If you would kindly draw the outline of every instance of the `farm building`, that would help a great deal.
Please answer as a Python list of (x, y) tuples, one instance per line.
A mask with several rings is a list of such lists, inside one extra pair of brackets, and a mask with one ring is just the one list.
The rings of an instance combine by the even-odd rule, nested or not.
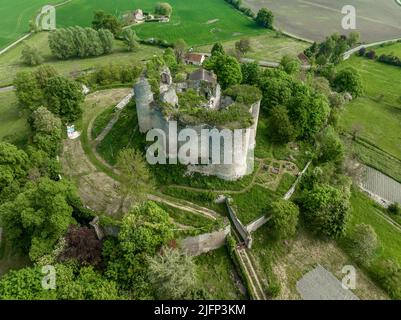
[(196, 53), (187, 53), (184, 58), (184, 62), (189, 65), (194, 65), (201, 66), (206, 59), (207, 59), (207, 55), (206, 54)]

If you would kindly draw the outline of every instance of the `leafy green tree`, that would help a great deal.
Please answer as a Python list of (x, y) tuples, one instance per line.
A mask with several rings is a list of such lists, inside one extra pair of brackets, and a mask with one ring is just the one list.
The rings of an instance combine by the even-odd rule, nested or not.
[(43, 150), (51, 157), (56, 157), (61, 148), (62, 132), (62, 125), (61, 120), (49, 111), (44, 107), (39, 107), (32, 115), (32, 127), (34, 132), (33, 139), (33, 143), (39, 150)]
[(52, 251), (54, 245), (59, 238), (64, 235), (69, 225), (72, 221), (72, 209), (68, 203), (68, 198), (74, 191), (72, 185), (66, 181), (53, 181), (48, 178), (41, 178), (35, 182), (30, 182), (26, 185), (25, 190), (14, 199), (0, 206), (0, 215), (2, 223), (8, 238), (16, 248), (20, 248), (26, 252), (29, 252), (30, 258), (34, 261), (46, 254)]
[(225, 54), (224, 48), (222, 44), (220, 43), (215, 43), (212, 48), (211, 51), (212, 56), (214, 56), (220, 54)]
[(348, 36), (348, 43), (349, 47), (353, 47), (358, 44), (358, 43), (360, 40), (360, 34), (358, 32), (354, 31), (352, 31)]
[(269, 133), (273, 140), (273, 141), (281, 143), (287, 143), (294, 140), (296, 136), (296, 132), (294, 127), (289, 118), (287, 108), (283, 106), (274, 106), (270, 112), (268, 123)]
[(245, 38), (241, 39), (235, 43), (235, 47), (237, 51), (241, 53), (243, 55), (250, 51), (251, 49), (251, 43), (249, 39)]
[(94, 13), (94, 17), (92, 21), (92, 28), (96, 30), (105, 29), (109, 30), (115, 37), (119, 35), (122, 31), (122, 26), (118, 19), (113, 15), (107, 13), (103, 11), (97, 11)]
[(85, 56), (90, 57), (95, 56), (99, 56), (103, 54), (107, 54), (110, 53), (109, 49), (105, 48), (105, 46), (100, 37), (100, 31), (97, 31), (91, 28), (85, 28), (85, 30), (84, 30), (87, 43)]
[(213, 70), (216, 75), (217, 75), (217, 79), (222, 88), (226, 89), (231, 86), (242, 83), (242, 77), (241, 66), (239, 62), (233, 57), (223, 54), (225, 55), (216, 55), (209, 59), (204, 62), (204, 67), (209, 70)]
[(264, 8), (260, 9), (255, 19), (258, 24), (263, 27), (268, 28), (273, 30), (274, 28), (273, 23), (274, 25), (274, 16), (272, 12), (268, 9), (267, 8)]
[(270, 111), (272, 107), (279, 105), (287, 106), (291, 100), (292, 94), (292, 89), (294, 80), (286, 73), (282, 70), (267, 70), (260, 74), (260, 81), (259, 86), (263, 94), (262, 105), (261, 103), (263, 109), (268, 112)]
[(174, 45), (174, 50), (176, 57), (177, 62), (180, 63), (183, 61), (185, 54), (187, 51), (188, 46), (184, 39), (178, 39)]
[(299, 203), (302, 210), (301, 211), (308, 225), (314, 233), (333, 238), (337, 238), (344, 235), (346, 224), (349, 218), (350, 200), (349, 202), (350, 195), (348, 189), (347, 191), (338, 189), (329, 185), (315, 185), (313, 189), (304, 193), (301, 197)]
[(338, 93), (334, 93), (329, 96), (330, 106), (335, 109), (340, 109), (344, 106), (345, 102), (345, 100), (342, 94)]
[(60, 116), (60, 118), (67, 122), (71, 122), (77, 120), (82, 113), (81, 109), (80, 104), (84, 99), (81, 89), (80, 85), (76, 82), (68, 79), (62, 76), (57, 76), (50, 79), (49, 80), (45, 89), (44, 93), (47, 104), (50, 111), (56, 115)]
[(334, 80), (334, 87), (340, 92), (348, 92), (355, 98), (361, 95), (363, 91), (362, 79), (358, 71), (354, 67), (350, 67), (339, 71), (336, 76)]
[(55, 69), (55, 68), (49, 65), (43, 65), (39, 67), (33, 72), (33, 74), (36, 80), (38, 87), (42, 90), (46, 87), (48, 80), (53, 77), (58, 75), (58, 73)]
[(173, 238), (172, 226), (169, 220), (169, 216), (166, 211), (165, 211), (152, 201), (140, 206), (133, 207), (131, 211), (123, 217), (119, 238), (121, 246), (125, 252), (133, 255), (141, 253), (145, 253), (152, 256), (165, 244)]
[(338, 135), (332, 127), (328, 126), (324, 131), (320, 139), (320, 144), (318, 160), (321, 162), (328, 162), (332, 161), (337, 163), (342, 161), (344, 157), (345, 151), (344, 145), (342, 141)]
[(151, 289), (148, 277), (148, 261), (147, 257), (155, 255), (164, 245), (173, 238), (172, 226), (170, 222), (168, 213), (153, 202), (150, 202), (138, 207), (135, 207), (123, 218), (120, 232), (118, 236), (118, 240), (107, 240), (103, 245), (103, 254), (107, 267), (106, 274), (108, 278), (115, 281), (123, 288), (127, 290), (132, 290), (131, 297), (137, 299), (147, 299), (151, 298)]
[(42, 284), (43, 274), (40, 267), (25, 268), (18, 270), (12, 270), (0, 279), (0, 299), (9, 300), (70, 300), (110, 300), (121, 299), (116, 283), (105, 278), (91, 267), (78, 268), (70, 264), (55, 264), (56, 280), (56, 288), (53, 290), (47, 290), (43, 289)]
[(30, 110), (34, 110), (40, 106), (43, 102), (43, 93), (37, 82), (37, 81), (33, 73), (24, 71), (22, 72), (18, 72), (14, 80), (14, 84), (16, 91), (16, 95), (19, 103), (22, 107)]
[(20, 150), (15, 146), (5, 142), (0, 141), (0, 196), (4, 190), (11, 185), (14, 181), (19, 182), (23, 182), (27, 176), (28, 170), (30, 165), (28, 157), (24, 150)]
[(126, 45), (127, 46), (129, 51), (133, 51), (137, 49), (138, 49), (139, 45), (137, 41), (137, 37), (135, 32), (132, 29), (128, 28), (129, 29), (125, 29), (122, 34), (123, 40)]
[(175, 300), (190, 299), (196, 288), (197, 282), (197, 274), (196, 265), (191, 257), (176, 249), (165, 248), (162, 253), (149, 259), (149, 280), (152, 284), (158, 299), (167, 300)]
[(114, 37), (112, 32), (106, 29), (102, 29), (98, 30), (98, 33), (103, 50), (104, 54), (108, 54), (112, 52), (113, 51), (114, 43)]
[(60, 59), (66, 59), (77, 56), (77, 52), (74, 41), (74, 37), (73, 32), (71, 28), (60, 28), (55, 31), (50, 33), (48, 38), (49, 46), (53, 55)]
[(121, 188), (124, 195), (132, 198), (137, 202), (143, 202), (147, 200), (147, 195), (155, 190), (155, 184), (143, 155), (138, 151), (134, 149), (122, 149), (117, 156), (117, 167), (121, 174), (122, 183)]
[(280, 64), (281, 66), (287, 74), (294, 74), (299, 72), (300, 70), (301, 65), (299, 60), (298, 59), (298, 58), (290, 56), (291, 55), (286, 55), (282, 57)]
[(160, 15), (166, 16), (170, 17), (173, 11), (173, 9), (171, 5), (168, 3), (164, 2), (162, 3), (157, 3), (155, 7), (155, 14)]
[(176, 73), (178, 70), (179, 63), (178, 65), (175, 54), (173, 49), (171, 48), (169, 48), (165, 50), (163, 54), (163, 59), (166, 64), (169, 68), (172, 73), (172, 74), (176, 74)]
[(287, 239), (293, 237), (296, 233), (298, 223), (299, 215), (299, 208), (295, 204), (291, 202), (286, 200), (281, 199), (276, 201), (272, 203), (271, 209), (269, 213), (272, 217), (269, 223), (276, 238), (279, 239)]
[(243, 84), (254, 85), (258, 85), (260, 81), (260, 74), (261, 74), (259, 65), (255, 62), (252, 62), (248, 63), (244, 63), (241, 65), (241, 69), (243, 78), (242, 82)]
[(29, 66), (35, 66), (39, 65), (43, 63), (44, 59), (42, 55), (38, 49), (34, 47), (31, 47), (25, 44), (23, 49), (22, 50), (21, 58), (24, 64), (28, 65)]
[(371, 262), (373, 258), (378, 247), (378, 240), (377, 235), (375, 231), (371, 225), (363, 224), (358, 224), (351, 232), (346, 239), (346, 245), (351, 256), (354, 259), (359, 263), (367, 265)]

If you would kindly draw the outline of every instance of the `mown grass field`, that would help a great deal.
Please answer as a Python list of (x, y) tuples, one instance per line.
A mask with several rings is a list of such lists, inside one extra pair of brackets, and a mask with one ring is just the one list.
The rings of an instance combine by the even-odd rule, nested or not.
[[(169, 23), (147, 23), (133, 27), (141, 38), (149, 38), (153, 37), (173, 42), (182, 37), (189, 45), (200, 44), (205, 44), (229, 39), (246, 35), (257, 35), (265, 32), (265, 29), (258, 27), (254, 21), (248, 18), (222, 0), (206, 0), (198, 1), (176, 0), (169, 1), (173, 8), (173, 14)], [(120, 0), (116, 1), (96, 0), (74, 0), (69, 4), (65, 5), (57, 10), (57, 26), (62, 27), (75, 25), (90, 26), (93, 16), (94, 11), (99, 10), (103, 10), (118, 15), (126, 11), (132, 11), (139, 8), (146, 12), (153, 12), (156, 4), (158, 0)]]
[(341, 12), (344, 5), (352, 5), (356, 8), (357, 14), (357, 20), (356, 31), (360, 32), (362, 41), (371, 42), (390, 39), (399, 38), (401, 33), (401, 7), (393, 0), (300, 0), (245, 0), (242, 2), (256, 12), (262, 7), (266, 7), (272, 10), (276, 18), (276, 27), (283, 30), (298, 36), (316, 41), (322, 40), (328, 35), (335, 32), (343, 34), (350, 31), (342, 29), (341, 22), (344, 16)]
[(379, 248), (375, 257), (372, 265), (385, 259), (392, 258), (401, 264), (401, 232), (387, 222), (381, 215), (385, 214), (382, 209), (375, 204), (375, 203), (360, 192), (354, 191), (351, 198), (352, 209), (351, 216), (351, 220), (349, 225), (348, 232), (351, 232), (356, 225), (362, 223), (369, 224), (374, 228), (379, 240)]
[[(357, 136), (363, 141), (351, 147), (361, 160), (400, 181), (401, 177), (399, 170), (400, 162), (396, 159), (401, 159), (401, 68), (387, 65), (378, 62), (354, 56), (341, 64), (339, 68), (348, 67), (352, 66), (358, 70), (362, 77), (364, 88), (364, 92), (363, 96), (346, 105), (345, 110), (341, 117), (340, 124), (346, 132), (351, 133), (357, 129)], [(382, 47), (388, 52), (392, 52), (392, 46)], [(398, 44), (396, 44), (394, 49), (398, 49)]]

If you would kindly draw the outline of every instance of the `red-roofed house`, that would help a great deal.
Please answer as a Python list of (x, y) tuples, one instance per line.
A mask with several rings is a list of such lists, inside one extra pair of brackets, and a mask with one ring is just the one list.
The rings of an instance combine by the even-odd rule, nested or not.
[(208, 57), (204, 54), (196, 53), (187, 53), (184, 58), (184, 62), (189, 65), (194, 65), (201, 66), (206, 59)]

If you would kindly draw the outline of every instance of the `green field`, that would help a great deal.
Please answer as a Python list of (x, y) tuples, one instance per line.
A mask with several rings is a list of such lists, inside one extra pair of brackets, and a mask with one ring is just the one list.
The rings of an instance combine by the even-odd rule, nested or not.
[[(172, 20), (168, 23), (147, 23), (133, 27), (141, 38), (150, 38), (154, 37), (172, 42), (180, 38), (185, 39), (189, 45), (200, 44), (204, 44), (231, 39), (234, 37), (238, 38), (245, 35), (256, 35), (265, 32), (265, 30), (257, 26), (255, 22), (245, 16), (222, 0), (206, 0), (198, 1), (176, 0), (169, 1), (173, 8)], [(147, 12), (153, 12), (157, 0), (118, 0), (114, 1), (98, 0), (74, 0), (57, 10), (57, 26), (61, 27), (77, 25), (86, 26), (90, 26), (93, 16), (94, 11), (98, 10), (102, 10), (118, 15), (128, 10), (132, 11), (139, 8)]]
[(35, 18), (39, 12), (41, 7), (47, 4), (61, 2), (60, 0), (12, 0), (4, 0), (0, 2), (1, 23), (0, 24), (0, 48), (3, 48), (10, 44), (25, 34), (29, 32), (29, 21)]
[[(399, 180), (401, 179), (399, 170), (400, 162), (396, 159), (401, 159), (401, 130), (400, 126), (401, 118), (401, 68), (391, 66), (363, 58), (354, 56), (340, 65), (340, 68), (352, 66), (358, 70), (362, 77), (364, 88), (364, 95), (348, 104), (341, 118), (340, 125), (349, 133), (357, 129), (360, 141), (359, 145), (353, 147), (354, 151), (358, 154), (361, 160), (383, 172)], [(389, 46), (385, 50), (391, 51), (393, 47)], [(398, 44), (396, 44), (394, 49), (398, 49)]]
[[(83, 59), (58, 60), (52, 56), (48, 44), (48, 32), (42, 32), (27, 39), (26, 43), (39, 49), (44, 56), (46, 63), (54, 67), (61, 74), (68, 76), (80, 71), (111, 63), (130, 63), (138, 64), (158, 53), (163, 52), (159, 48), (152, 46), (140, 46), (138, 50), (134, 52), (128, 52), (124, 44), (120, 41), (115, 41), (114, 51), (113, 54), (98, 57)], [(20, 44), (0, 56), (0, 86), (11, 85), (17, 72), (26, 70), (31, 72), (36, 67), (28, 67), (21, 63), (21, 52), (24, 45)]]
[[(255, 36), (250, 38), (251, 49), (250, 52), (246, 53), (244, 57), (257, 60), (280, 61), (283, 56), (286, 55), (296, 56), (309, 46), (308, 42), (299, 41), (286, 36), (275, 34), (277, 33), (267, 29), (264, 35)], [(230, 40), (222, 43), (226, 51), (234, 50), (237, 40)], [(210, 45), (195, 47), (195, 50), (201, 52), (210, 52), (212, 47), (211, 43)]]
[(352, 230), (356, 225), (362, 223), (369, 224), (374, 228), (379, 240), (379, 248), (376, 256), (373, 262), (379, 262), (385, 259), (392, 258), (401, 264), (401, 232), (387, 222), (381, 215), (384, 214), (383, 209), (378, 207), (375, 203), (360, 192), (354, 191), (352, 195), (351, 202), (352, 206), (351, 219), (348, 232)]

